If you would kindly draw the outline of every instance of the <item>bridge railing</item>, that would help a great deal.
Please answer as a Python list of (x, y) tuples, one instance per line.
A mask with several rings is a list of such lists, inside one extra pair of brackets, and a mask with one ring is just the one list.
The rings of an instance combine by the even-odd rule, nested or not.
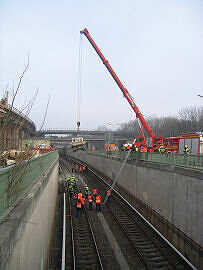
[(4, 109), (12, 111), (19, 115), (25, 119), (36, 129), (35, 124), (30, 118), (21, 111), (20, 111), (16, 108), (15, 107), (11, 107), (11, 106), (10, 104), (6, 105), (4, 105), (0, 104), (0, 107)]
[(0, 169), (0, 223), (4, 219), (22, 197), (29, 191), (32, 186), (43, 174), (58, 158), (58, 151), (54, 151), (47, 153), (16, 165), (11, 166), (6, 168)]
[[(203, 170), (203, 156), (191, 155), (190, 154), (186, 155), (182, 154), (162, 153), (156, 152), (152, 153), (148, 152), (147, 153), (135, 152), (131, 152), (131, 153), (128, 158), (128, 161), (132, 162), (137, 161), (144, 161), (156, 163), (165, 164), (184, 167), (189, 168), (191, 168), (199, 170)], [(127, 154), (127, 152), (123, 151), (111, 151), (110, 153), (104, 150), (87, 150), (87, 152), (93, 154), (98, 155), (102, 155), (106, 156), (110, 158), (115, 158), (120, 160), (124, 160)]]
[(35, 125), (35, 123), (26, 115), (21, 111), (20, 112), (17, 108), (13, 107), (12, 106), (12, 111), (13, 111), (25, 119), (29, 122), (30, 122), (31, 125), (35, 128), (36, 128)]

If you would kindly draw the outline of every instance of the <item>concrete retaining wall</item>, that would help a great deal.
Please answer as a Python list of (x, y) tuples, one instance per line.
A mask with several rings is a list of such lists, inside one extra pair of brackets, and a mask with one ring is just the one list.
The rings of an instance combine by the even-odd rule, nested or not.
[(27, 196), (21, 201), (8, 218), (7, 221), (0, 225), (0, 270), (27, 270), (46, 269), (48, 261), (48, 256), (50, 243), (50, 239), (52, 234), (57, 200), (58, 188), (58, 161), (56, 161), (37, 182), (32, 188)]
[[(134, 164), (126, 164), (118, 179), (117, 183), (126, 192), (122, 193), (128, 198), (130, 193), (134, 198), (134, 206), (155, 226), (188, 258), (197, 266), (202, 266), (203, 228), (203, 173), (196, 171), (173, 166), (169, 166), (138, 161)], [(88, 154), (84, 152), (70, 153), (74, 157), (81, 160), (90, 165), (111, 179), (115, 179), (121, 165), (120, 161), (110, 158)]]

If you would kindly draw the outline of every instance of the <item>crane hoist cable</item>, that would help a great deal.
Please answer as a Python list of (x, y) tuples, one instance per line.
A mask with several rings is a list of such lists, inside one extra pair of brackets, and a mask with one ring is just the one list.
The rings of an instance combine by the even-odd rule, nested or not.
[(80, 117), (81, 101), (81, 97), (82, 81), (82, 64), (83, 60), (82, 51), (82, 38), (80, 34), (79, 47), (79, 53), (78, 70), (78, 82), (77, 89), (78, 87), (77, 92), (78, 96), (77, 113), (77, 132), (79, 132), (80, 122)]

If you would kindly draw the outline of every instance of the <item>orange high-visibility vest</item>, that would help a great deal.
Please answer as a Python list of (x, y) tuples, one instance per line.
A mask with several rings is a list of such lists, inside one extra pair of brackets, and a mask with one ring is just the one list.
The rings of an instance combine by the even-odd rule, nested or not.
[(82, 193), (78, 193), (78, 199), (81, 199), (82, 197)]
[(101, 198), (102, 197), (98, 196), (96, 198), (96, 204), (100, 204), (101, 202)]
[(92, 196), (88, 196), (88, 200), (89, 202), (93, 202)]
[(82, 205), (81, 202), (77, 201), (77, 208), (81, 208)]
[(81, 198), (81, 202), (83, 205), (84, 207), (85, 203), (85, 198)]
[(141, 148), (140, 152), (147, 152), (147, 148), (143, 147), (144, 148)]
[(98, 193), (98, 190), (97, 189), (93, 189), (93, 194)]
[(110, 196), (111, 194), (110, 190), (107, 190), (107, 195)]

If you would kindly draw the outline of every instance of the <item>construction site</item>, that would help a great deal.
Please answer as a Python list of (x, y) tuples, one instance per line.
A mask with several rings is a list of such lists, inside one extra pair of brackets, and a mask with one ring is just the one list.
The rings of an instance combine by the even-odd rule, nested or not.
[[(2, 88), (0, 99), (0, 270), (58, 270), (77, 270), (81, 269), (122, 270), (139, 269), (164, 270), (203, 269), (203, 108), (200, 102), (203, 96), (199, 93), (194, 98), (183, 86), (190, 84), (178, 69), (179, 62), (189, 69), (190, 57), (186, 57), (185, 48), (180, 46), (178, 27), (182, 27), (182, 22), (178, 15), (182, 13), (186, 26), (190, 17), (191, 28), (200, 24), (191, 24), (194, 13), (199, 19), (199, 12), (193, 4), (180, 4), (181, 9), (174, 3), (147, 3), (132, 3), (127, 0), (128, 5), (118, 2), (116, 6), (108, 3), (111, 13), (98, 3), (85, 5), (80, 1), (80, 7), (75, 3), (60, 3), (60, 7), (51, 3), (29, 6), (29, 16), (23, 15), (24, 7), (22, 9), (22, 19), (32, 20), (31, 13), (37, 15), (39, 22), (22, 24), (19, 29), (29, 28), (29, 33), (18, 47), (27, 46), (32, 39), (34, 60), (32, 68), (29, 68), (31, 52), (17, 82)], [(5, 11), (13, 12), (18, 20), (21, 9), (3, 4)], [(39, 77), (43, 90), (34, 92), (34, 82)], [(188, 105), (179, 110), (177, 116), (169, 113), (182, 103)], [(168, 28), (176, 33), (177, 44), (173, 40), (169, 42), (170, 33)], [(199, 63), (194, 79), (191, 74), (191, 80), (201, 86), (201, 79), (197, 80)], [(44, 53), (36, 57), (34, 48)], [(200, 33), (197, 26), (195, 34), (191, 30), (190, 36)], [(112, 28), (111, 22), (117, 22), (118, 26)], [(76, 45), (76, 36), (79, 37), (79, 46)], [(87, 22), (88, 29), (80, 26)], [(53, 87), (52, 96), (47, 91)], [(4, 80), (9, 72), (5, 69)], [(170, 70), (169, 57), (173, 63)], [(37, 31), (32, 30), (39, 23)], [(178, 88), (172, 89), (176, 82)], [(29, 89), (22, 93), (20, 89)], [(177, 56), (174, 49), (179, 49)], [(198, 0), (196, 5), (202, 7)], [(172, 16), (176, 24), (172, 24)], [(100, 27), (96, 19), (101, 21)], [(70, 19), (69, 25), (64, 23)], [(66, 32), (62, 27), (66, 24)], [(50, 33), (53, 41), (49, 41)], [(29, 94), (32, 98), (27, 102)], [(60, 128), (62, 122), (65, 128)], [(197, 102), (192, 106), (196, 97)], [(185, 58), (183, 62), (181, 52)], [(31, 71), (27, 75), (28, 67)], [(4, 52), (6, 47), (2, 46)]]

